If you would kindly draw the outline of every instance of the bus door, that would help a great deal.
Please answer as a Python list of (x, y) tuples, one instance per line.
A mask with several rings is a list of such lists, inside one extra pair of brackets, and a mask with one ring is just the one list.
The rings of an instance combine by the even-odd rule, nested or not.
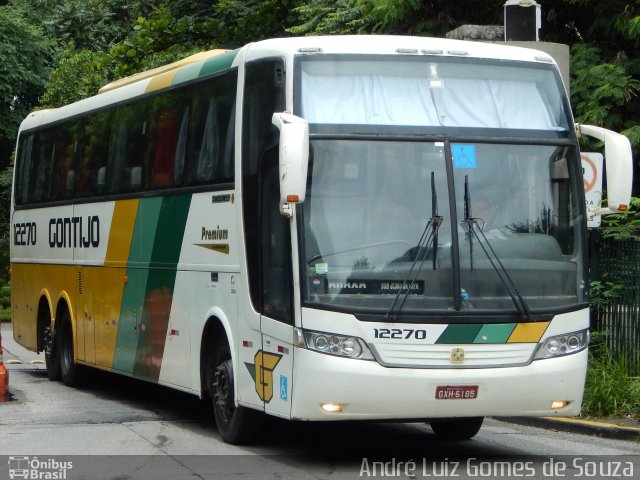
[(262, 284), (262, 310), (261, 321), (262, 345), (261, 368), (256, 370), (261, 372), (262, 397), (266, 412), (288, 417), (290, 413), (293, 364), (293, 296), (290, 225), (290, 220), (279, 213), (279, 196), (278, 161), (266, 161), (262, 176), (260, 200), (260, 253)]
[[(285, 111), (285, 68), (282, 58), (268, 58), (247, 63), (245, 68), (242, 131), (242, 145), (243, 211), (249, 286), (252, 305), (257, 313), (255, 317), (250, 313), (241, 341), (251, 344), (253, 333), (249, 329), (259, 328), (260, 344), (240, 349), (240, 360), (248, 369), (255, 384), (255, 391), (246, 392), (244, 381), (239, 381), (238, 390), (242, 392), (247, 403), (260, 402), (267, 412), (288, 418), (290, 414), (293, 364), (293, 310), (290, 220), (279, 214), (278, 144), (279, 132), (272, 122), (273, 113)], [(253, 320), (259, 316), (259, 326)]]

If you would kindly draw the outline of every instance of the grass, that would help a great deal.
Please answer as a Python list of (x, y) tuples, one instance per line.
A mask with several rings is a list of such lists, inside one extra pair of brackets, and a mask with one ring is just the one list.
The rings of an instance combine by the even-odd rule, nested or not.
[(10, 322), (11, 320), (11, 309), (9, 308), (0, 308), (0, 322)]
[(582, 416), (591, 417), (610, 417), (623, 416), (640, 420), (640, 377), (633, 377), (627, 358), (623, 355), (615, 355), (607, 348), (602, 345), (592, 349), (590, 356), (582, 410)]

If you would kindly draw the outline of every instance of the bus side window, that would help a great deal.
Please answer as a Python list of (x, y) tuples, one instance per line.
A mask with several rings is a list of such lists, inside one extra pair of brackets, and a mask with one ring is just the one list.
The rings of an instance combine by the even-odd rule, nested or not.
[(172, 92), (157, 96), (153, 99), (151, 109), (149, 121), (149, 143), (148, 158), (151, 189), (167, 188), (181, 183), (176, 181), (181, 175), (176, 175), (176, 171), (181, 168), (180, 163), (184, 164), (184, 151), (186, 144), (186, 138), (190, 97), (188, 91)]
[(52, 175), (51, 180), (52, 184), (50, 200), (60, 200), (69, 198), (73, 195), (75, 188), (75, 172), (74, 159), (78, 146), (79, 130), (82, 126), (80, 120), (71, 124), (67, 124), (53, 128), (55, 140), (53, 150), (52, 169)]
[(30, 186), (31, 192), (30, 197), (30, 201), (35, 202), (44, 202), (49, 200), (51, 191), (53, 171), (53, 161), (55, 152), (54, 148), (54, 129), (50, 128), (45, 130), (40, 131), (35, 134), (36, 139), (34, 164), (30, 180)]
[(147, 120), (146, 113), (148, 100), (120, 107), (115, 111), (109, 151), (107, 172), (108, 176), (108, 193), (125, 193), (139, 191), (142, 187), (142, 167), (146, 149)]
[(33, 156), (34, 134), (23, 135), (20, 136), (19, 145), (19, 153), (17, 159), (16, 186), (15, 199), (17, 204), (29, 203), (30, 199), (29, 179), (32, 174), (33, 163)]
[(110, 111), (104, 111), (86, 117), (83, 123), (84, 135), (84, 142), (80, 148), (79, 169), (77, 185), (77, 196), (81, 197), (104, 193), (106, 189), (106, 153), (108, 150)]
[(231, 182), (233, 178), (233, 140), (233, 127), (235, 119), (235, 111), (234, 107), (236, 90), (236, 81), (237, 73), (233, 71), (224, 75), (212, 78), (196, 86), (194, 90), (189, 127), (189, 142), (185, 172), (187, 184), (194, 185)]

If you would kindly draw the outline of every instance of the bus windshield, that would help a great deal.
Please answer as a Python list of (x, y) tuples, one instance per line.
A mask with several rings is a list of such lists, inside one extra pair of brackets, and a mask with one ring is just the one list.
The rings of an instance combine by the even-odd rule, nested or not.
[[(305, 287), (304, 298), (307, 303), (342, 309), (390, 309), (399, 291), (403, 292), (402, 312), (455, 309), (516, 311), (516, 306), (500, 272), (502, 266), (529, 308), (567, 307), (583, 301), (583, 254), (581, 226), (576, 190), (581, 185), (572, 179), (578, 174), (571, 165), (577, 164), (575, 148), (543, 145), (481, 144), (451, 144), (447, 142), (335, 139), (317, 139), (312, 142), (313, 158), (307, 197), (303, 205), (302, 236)], [(440, 226), (427, 243), (419, 241), (434, 214), (442, 218)], [(459, 273), (459, 292), (454, 292), (454, 276)], [(446, 168), (447, 157), (452, 159), (452, 168)], [(445, 149), (454, 152), (450, 158)]]
[(304, 58), (298, 62), (298, 72), (301, 95), (299, 109), (310, 124), (373, 125), (428, 127), (460, 127), (541, 130), (560, 132), (569, 132), (570, 119), (559, 79), (553, 65), (540, 63), (414, 56), (399, 57), (375, 56), (342, 56), (338, 58), (329, 55)]
[(310, 124), (312, 157), (307, 197), (302, 208), (301, 237), (305, 304), (342, 310), (413, 314), (449, 311), (489, 311), (518, 312), (525, 317), (530, 310), (569, 307), (584, 303), (584, 254), (579, 159), (575, 142), (569, 139), (572, 121), (561, 83), (553, 64), (430, 56), (317, 56), (298, 58), (296, 107)]

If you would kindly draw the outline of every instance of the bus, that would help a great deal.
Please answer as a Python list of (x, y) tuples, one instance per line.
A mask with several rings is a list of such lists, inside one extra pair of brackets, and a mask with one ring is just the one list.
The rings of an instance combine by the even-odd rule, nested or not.
[[(477, 434), (485, 416), (578, 415), (586, 374), (589, 331), (586, 250), (586, 216), (626, 210), (631, 196), (632, 158), (628, 139), (599, 127), (576, 125), (555, 60), (543, 52), (501, 45), (404, 36), (331, 36), (264, 40), (233, 50), (214, 50), (107, 85), (95, 96), (55, 109), (32, 112), (21, 124), (17, 144), (11, 216), (12, 327), (16, 341), (32, 351), (44, 352), (48, 376), (74, 386), (89, 366), (166, 386), (209, 399), (219, 434), (228, 443), (249, 441), (262, 414), (305, 421), (380, 420), (428, 422), (439, 437), (465, 440)], [(581, 135), (593, 136), (605, 143), (608, 203), (588, 213), (585, 201), (578, 140)]]

